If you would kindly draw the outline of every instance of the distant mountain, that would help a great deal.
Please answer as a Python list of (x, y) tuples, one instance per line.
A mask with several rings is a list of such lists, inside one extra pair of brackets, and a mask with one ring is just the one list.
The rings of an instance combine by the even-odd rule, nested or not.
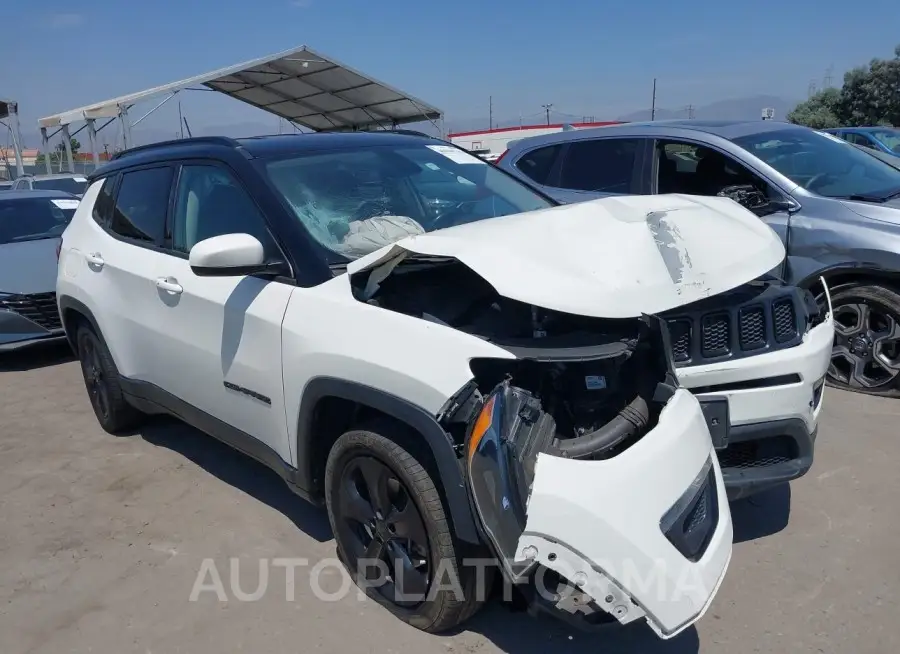
[[(706, 120), (753, 120), (761, 118), (761, 109), (766, 108), (774, 108), (776, 120), (784, 120), (788, 112), (792, 110), (797, 102), (774, 96), (764, 95), (743, 98), (729, 99), (694, 108), (694, 118)], [(685, 118), (689, 117), (686, 108), (675, 110), (657, 107), (655, 120), (663, 120)], [(645, 109), (618, 117), (617, 120), (628, 121), (645, 121), (651, 119), (651, 109)]]
[[(794, 108), (797, 102), (769, 95), (758, 95), (741, 98), (727, 99), (694, 108), (694, 118), (707, 120), (740, 119), (754, 120), (760, 118), (762, 109), (768, 107), (775, 108), (775, 120), (784, 120), (788, 112)], [(194, 123), (190, 127), (194, 136), (222, 135), (236, 138), (279, 133), (279, 124), (275, 116), (271, 119), (222, 125), (202, 125)], [(174, 129), (166, 130), (141, 125), (132, 131), (136, 145), (175, 139), (181, 134)], [(490, 117), (474, 118), (449, 119), (445, 121), (445, 129), (451, 132), (486, 130), (491, 122)], [(616, 117), (595, 114), (592, 118), (599, 121), (606, 120), (637, 121), (650, 120), (651, 112), (649, 108)], [(657, 108), (656, 120), (688, 118), (687, 109)], [(23, 125), (23, 140), (27, 147), (39, 148), (41, 144), (40, 134), (35, 130), (29, 130)], [(101, 150), (103, 143), (113, 144), (117, 135), (114, 124), (98, 135), (98, 145)], [(581, 117), (550, 112), (550, 121), (554, 123), (579, 122)], [(493, 118), (493, 127), (515, 127), (522, 123), (520, 118), (499, 119)], [(428, 122), (405, 127), (437, 135), (437, 129)], [(84, 131), (77, 135), (85, 152), (89, 148), (86, 135)], [(291, 128), (285, 121), (281, 128), (283, 133), (289, 133)], [(540, 122), (531, 117), (526, 123)]]
[[(794, 108), (796, 101), (769, 95), (759, 95), (742, 98), (728, 99), (694, 108), (694, 118), (709, 120), (744, 119), (748, 120), (759, 119), (763, 108), (775, 108), (775, 120), (784, 120), (788, 112)], [(446, 121), (447, 129), (451, 132), (478, 131), (488, 129), (489, 117), (480, 118), (452, 119)], [(647, 108), (620, 116), (607, 116), (596, 114), (588, 118), (596, 121), (615, 120), (630, 122), (651, 120), (651, 110)], [(662, 120), (688, 118), (688, 113), (686, 109), (657, 108), (655, 119)], [(550, 121), (554, 123), (579, 122), (581, 117), (564, 114), (555, 114), (551, 112)], [(493, 122), (493, 128), (518, 126), (522, 123), (519, 118), (499, 120), (495, 118)], [(531, 118), (526, 123), (542, 122)]]

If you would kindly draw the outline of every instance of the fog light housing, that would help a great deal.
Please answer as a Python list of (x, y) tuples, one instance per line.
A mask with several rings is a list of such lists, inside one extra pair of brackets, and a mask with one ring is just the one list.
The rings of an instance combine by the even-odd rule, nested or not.
[(719, 518), (718, 496), (713, 462), (711, 456), (679, 499), (665, 514), (660, 521), (660, 528), (671, 544), (692, 563), (700, 560), (705, 552), (717, 527)]

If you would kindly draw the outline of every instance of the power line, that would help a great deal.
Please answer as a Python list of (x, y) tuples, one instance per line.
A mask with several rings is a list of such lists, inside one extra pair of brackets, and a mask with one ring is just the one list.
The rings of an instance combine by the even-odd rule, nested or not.
[(545, 104), (541, 105), (544, 110), (545, 110), (546, 118), (546, 123), (549, 127), (550, 123), (550, 111), (553, 106), (552, 102), (549, 104)]

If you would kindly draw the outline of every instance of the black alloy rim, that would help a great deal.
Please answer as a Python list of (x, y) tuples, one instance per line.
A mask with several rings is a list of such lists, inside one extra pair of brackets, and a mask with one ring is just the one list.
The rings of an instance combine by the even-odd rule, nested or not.
[(892, 384), (900, 373), (900, 317), (885, 307), (857, 301), (837, 306), (834, 310), (835, 338), (828, 375), (834, 382), (859, 390), (875, 390)]
[(82, 340), (82, 350), (81, 363), (87, 388), (92, 404), (99, 413), (106, 419), (109, 415), (109, 394), (107, 380), (102, 368), (99, 353), (95, 344), (89, 337)]
[(411, 608), (425, 601), (431, 578), (431, 565), (425, 524), (408, 490), (388, 466), (372, 456), (357, 456), (346, 465), (341, 476), (335, 511), (335, 521), (347, 559), (347, 565), (385, 598), (401, 607)]

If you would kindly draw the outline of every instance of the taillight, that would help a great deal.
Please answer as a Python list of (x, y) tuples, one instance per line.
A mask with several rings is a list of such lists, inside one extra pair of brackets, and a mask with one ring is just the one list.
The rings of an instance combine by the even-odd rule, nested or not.
[(56, 249), (56, 256), (58, 262), (60, 257), (61, 252), (62, 240), (60, 239), (57, 244)]
[(498, 165), (503, 158), (504, 158), (508, 151), (509, 150), (505, 150), (493, 163), (495, 164), (493, 165)]

